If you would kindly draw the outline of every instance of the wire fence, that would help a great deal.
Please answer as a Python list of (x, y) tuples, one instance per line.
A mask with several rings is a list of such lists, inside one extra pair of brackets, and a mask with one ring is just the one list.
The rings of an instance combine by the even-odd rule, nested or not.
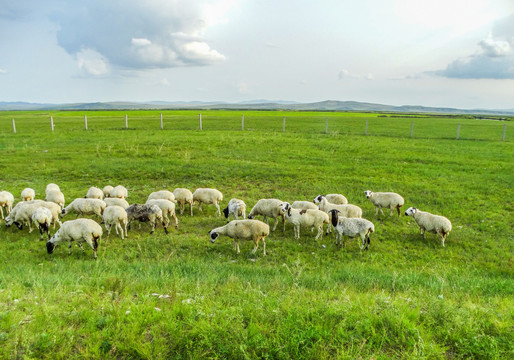
[(439, 115), (404, 115), (365, 113), (252, 111), (245, 113), (234, 111), (208, 111), (204, 112), (184, 111), (92, 111), (82, 114), (76, 111), (58, 112), (54, 114), (39, 112), (0, 112), (0, 134), (15, 133), (29, 134), (47, 132), (92, 131), (113, 131), (130, 130), (151, 131), (155, 130), (164, 131), (250, 131), (286, 132), (336, 135), (355, 135), (468, 140), (509, 141), (507, 131), (509, 119), (475, 119), (471, 116)]

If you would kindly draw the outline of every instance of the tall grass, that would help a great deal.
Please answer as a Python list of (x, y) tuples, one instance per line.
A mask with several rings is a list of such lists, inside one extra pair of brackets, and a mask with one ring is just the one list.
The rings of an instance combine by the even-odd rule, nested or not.
[[(89, 186), (124, 185), (129, 189), (129, 203), (143, 203), (150, 192), (160, 189), (214, 187), (224, 192), (224, 206), (232, 196), (243, 199), (250, 209), (259, 198), (274, 197), (287, 201), (310, 200), (320, 193), (341, 192), (364, 210), (364, 216), (376, 224), (370, 251), (360, 251), (354, 239), (343, 251), (336, 248), (330, 235), (315, 243), (309, 230), (302, 230), (301, 241), (294, 241), (292, 227), (271, 234), (267, 240), (268, 256), (250, 254), (251, 244), (242, 242), (240, 256), (233, 252), (230, 239), (222, 238), (211, 245), (206, 232), (224, 223), (208, 205), (204, 214), (179, 216), (179, 229), (166, 236), (160, 227), (151, 237), (147, 226), (134, 227), (125, 241), (113, 235), (101, 240), (97, 262), (88, 248), (84, 255), (77, 246), (68, 257), (66, 246), (59, 246), (50, 256), (36, 233), (0, 227), (0, 358), (278, 358), (390, 358), (505, 359), (513, 357), (513, 202), (513, 142), (500, 140), (502, 125), (495, 122), (466, 119), (374, 118), (369, 114), (253, 112), (245, 115), (245, 131), (240, 131), (240, 114), (235, 112), (202, 112), (204, 131), (195, 131), (197, 113), (164, 111), (165, 131), (159, 130), (159, 111), (128, 112), (129, 131), (124, 130), (124, 112), (88, 112), (88, 131), (83, 131), (83, 115), (75, 112), (41, 113), (0, 113), (0, 139), (1, 187), (18, 197), (23, 187), (32, 186), (40, 199), (48, 182), (58, 183), (68, 199), (84, 196)], [(422, 239), (411, 217), (376, 216), (372, 205), (364, 198), (363, 190), (401, 192), (407, 205), (446, 216), (454, 223), (445, 248), (433, 233)], [(444, 135), (443, 128), (455, 129), (461, 123), (461, 141)], [(10, 132), (10, 117), (17, 117), (17, 134)], [(55, 132), (49, 130), (49, 115), (54, 116)], [(410, 138), (410, 122), (415, 121), (415, 138)], [(367, 117), (369, 137), (362, 135)], [(286, 133), (282, 132), (282, 117), (286, 115)], [(329, 134), (325, 134), (325, 117), (329, 118)], [(427, 136), (417, 133), (425, 126)], [(464, 134), (475, 123), (477, 129)]]

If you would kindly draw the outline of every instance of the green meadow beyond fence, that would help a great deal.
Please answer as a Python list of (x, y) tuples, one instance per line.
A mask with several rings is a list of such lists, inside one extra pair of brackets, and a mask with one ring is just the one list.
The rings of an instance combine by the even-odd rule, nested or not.
[(347, 135), (401, 137), (468, 140), (509, 141), (508, 127), (513, 118), (494, 116), (476, 118), (470, 115), (396, 114), (337, 112), (256, 111), (194, 110), (116, 110), (109, 111), (8, 111), (0, 112), (0, 134), (29, 134), (45, 132), (98, 131), (121, 131), (125, 130), (146, 131), (152, 130), (171, 131), (247, 131), (313, 133), (324, 133), (332, 136)]

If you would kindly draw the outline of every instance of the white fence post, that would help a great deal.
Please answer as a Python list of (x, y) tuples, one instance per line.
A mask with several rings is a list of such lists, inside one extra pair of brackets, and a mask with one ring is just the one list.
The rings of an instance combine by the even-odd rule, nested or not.
[(16, 129), (14, 117), (12, 120), (12, 124), (13, 132), (16, 133)]
[(128, 129), (128, 116), (126, 113), (125, 118), (125, 129)]
[(457, 130), (456, 140), (458, 140), (460, 136), (460, 131), (461, 125), (459, 122)]
[(202, 116), (200, 112), (199, 117), (199, 129), (202, 130)]
[(241, 126), (241, 130), (244, 131), (244, 114), (242, 115)]
[(287, 118), (283, 117), (283, 132), (285, 132), (286, 119)]
[(507, 126), (505, 123), (504, 125), (502, 139), (502, 141), (505, 141), (506, 131)]
[(50, 119), (51, 130), (53, 133), (54, 129), (54, 125), (53, 118), (52, 115)]
[(412, 139), (413, 136), (414, 122), (411, 122), (411, 129), (410, 136)]
[(85, 130), (88, 130), (87, 119), (87, 115), (84, 115), (84, 122)]
[(160, 115), (160, 129), (163, 130), (163, 116), (161, 112)]
[(366, 119), (365, 131), (365, 135), (368, 135), (368, 119)]

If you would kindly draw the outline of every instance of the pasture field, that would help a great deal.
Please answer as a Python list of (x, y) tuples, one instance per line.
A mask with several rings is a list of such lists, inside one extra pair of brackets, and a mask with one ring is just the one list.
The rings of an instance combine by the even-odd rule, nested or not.
[[(202, 111), (204, 131), (198, 131), (198, 111), (163, 111), (165, 130), (159, 130), (159, 111), (0, 112), (0, 189), (12, 192), (18, 200), (22, 188), (34, 187), (37, 198), (43, 198), (46, 183), (57, 182), (68, 201), (85, 195), (89, 187), (122, 184), (129, 189), (129, 203), (143, 203), (150, 192), (161, 189), (215, 187), (224, 193), (223, 207), (232, 196), (245, 200), (249, 211), (258, 199), (311, 200), (318, 194), (339, 192), (363, 209), (363, 216), (376, 224), (369, 251), (361, 251), (356, 240), (348, 241), (345, 250), (335, 248), (333, 235), (314, 243), (314, 233), (302, 229), (301, 241), (294, 241), (292, 226), (271, 233), (266, 242), (269, 255), (251, 254), (252, 243), (241, 243), (241, 254), (235, 255), (230, 238), (220, 237), (214, 245), (209, 242), (207, 231), (226, 222), (208, 205), (205, 214), (179, 215), (179, 227), (166, 236), (160, 226), (152, 236), (147, 225), (135, 226), (124, 241), (114, 234), (100, 241), (97, 262), (88, 248), (84, 254), (74, 245), (70, 257), (66, 245), (61, 245), (49, 256), (37, 233), (0, 226), (0, 359), (196, 359), (201, 358), (234, 359), (510, 359), (514, 358), (513, 200), (514, 196), (514, 145), (510, 121), (505, 142), (501, 140), (504, 122), (453, 117), (379, 117), (377, 113), (245, 112), (245, 131), (241, 131), (241, 111)], [(378, 216), (363, 192), (367, 190), (400, 192), (406, 200), (403, 212), (410, 206), (448, 217), (454, 226), (443, 249), (437, 236), (429, 233), (423, 241), (412, 217)], [(16, 118), (17, 134), (12, 133), (11, 118)], [(83, 129), (84, 113), (88, 116), (88, 132)], [(55, 131), (50, 132), (49, 117), (54, 117)], [(128, 113), (129, 129), (124, 130), (124, 115)], [(461, 126), (460, 140), (454, 140), (459, 122)], [(410, 123), (414, 122), (414, 138), (410, 138)], [(282, 118), (286, 116), (286, 132), (282, 132)], [(329, 132), (325, 133), (325, 118), (329, 118)], [(368, 137), (363, 133), (368, 118)]]

